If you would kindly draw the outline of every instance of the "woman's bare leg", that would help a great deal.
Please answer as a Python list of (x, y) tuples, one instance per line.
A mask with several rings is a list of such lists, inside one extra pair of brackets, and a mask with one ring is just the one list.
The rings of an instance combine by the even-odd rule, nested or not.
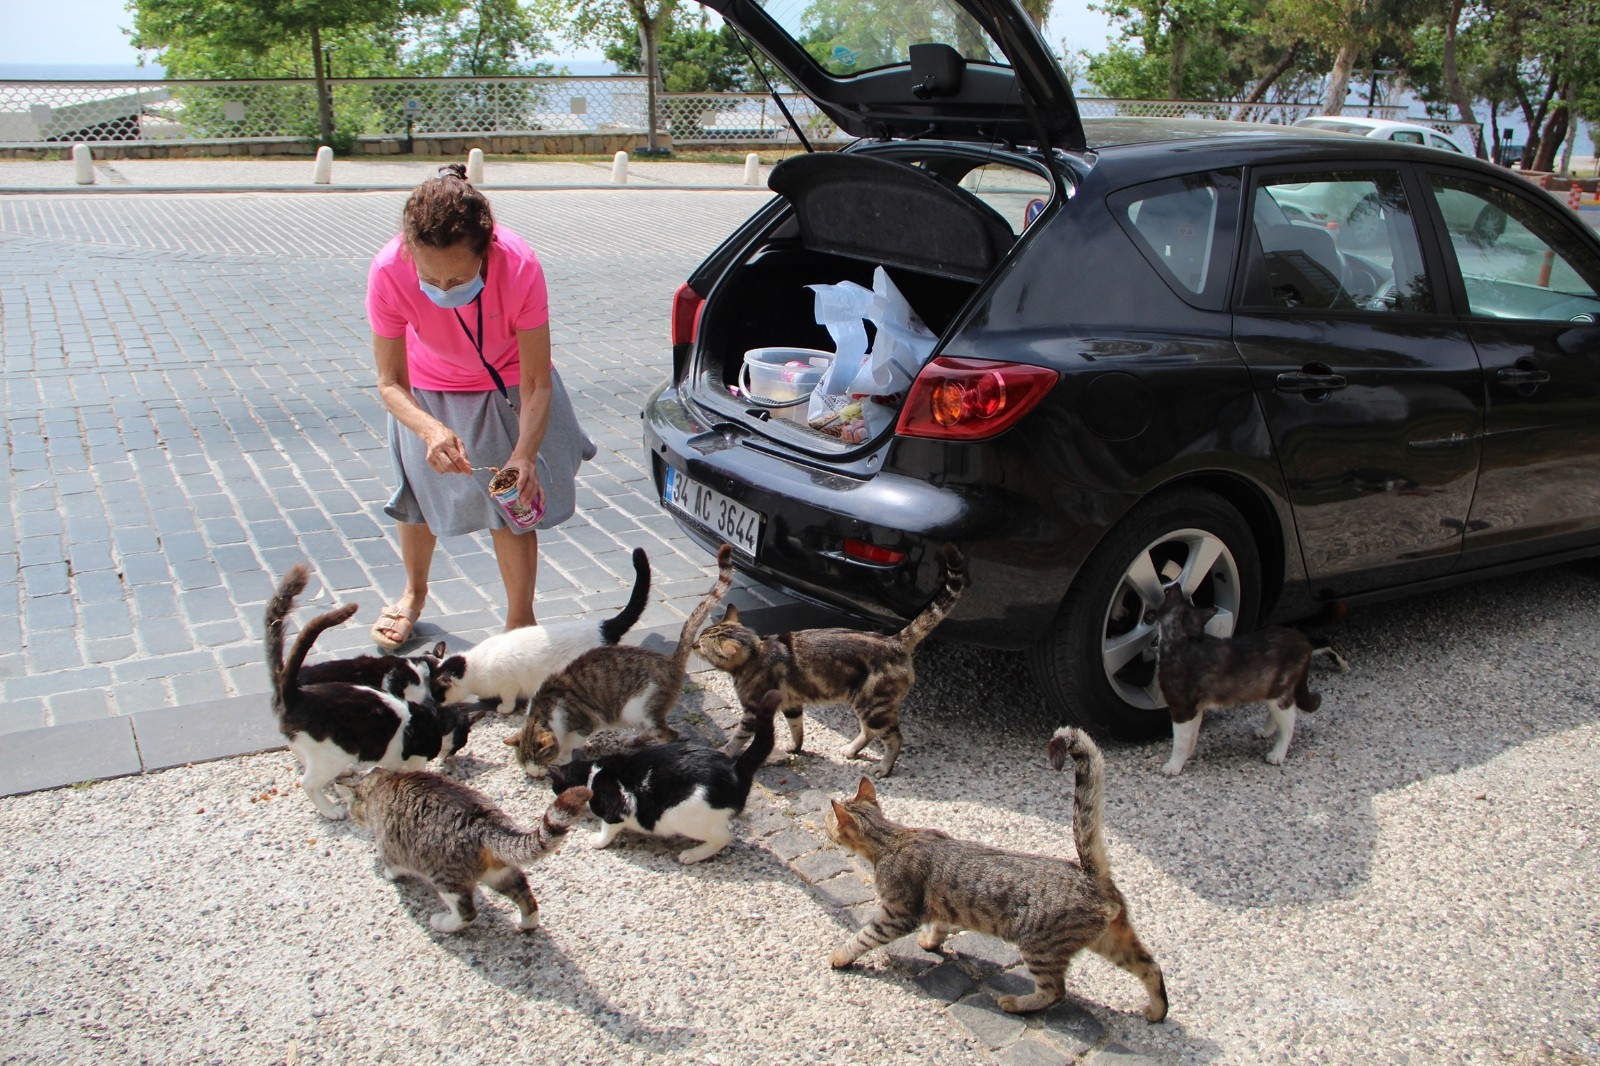
[(395, 601), (395, 605), (413, 617), (419, 617), (427, 599), (432, 558), (436, 547), (437, 539), (426, 524), (398, 522), (397, 526), (403, 563), (407, 579), (407, 585), (401, 596)]
[(537, 530), (518, 535), (507, 528), (496, 528), (491, 531), (495, 553), (507, 594), (506, 630), (537, 624), (534, 612), (538, 555)]

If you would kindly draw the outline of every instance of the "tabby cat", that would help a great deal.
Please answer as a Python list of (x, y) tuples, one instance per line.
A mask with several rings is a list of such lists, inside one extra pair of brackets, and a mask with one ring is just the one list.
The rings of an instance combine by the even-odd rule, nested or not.
[(1079, 949), (1087, 948), (1141, 979), (1150, 997), (1143, 1014), (1151, 1023), (1165, 1019), (1168, 1007), (1162, 971), (1138, 937), (1129, 920), (1126, 902), (1112, 881), (1101, 824), (1103, 760), (1094, 742), (1077, 730), (1062, 727), (1047, 746), (1051, 767), (1060, 771), (1070, 756), (1075, 766), (1073, 833), (1079, 862), (1009, 851), (953, 838), (938, 830), (903, 827), (883, 815), (870, 779), (863, 777), (854, 800), (833, 803), (824, 824), (831, 839), (873, 864), (880, 911), (872, 921), (829, 959), (834, 968), (846, 968), (863, 954), (920, 928), (919, 946), (935, 951), (952, 932), (970, 930), (998, 937), (1018, 946), (1036, 989), (1027, 996), (1003, 995), (997, 1002), (1004, 1011), (1015, 1013), (1038, 1011), (1064, 999), (1066, 968)]
[(945, 585), (934, 601), (897, 634), (876, 634), (841, 628), (808, 629), (763, 637), (741, 623), (737, 609), (730, 605), (721, 621), (708, 628), (697, 641), (697, 651), (714, 666), (732, 676), (744, 714), (725, 750), (730, 755), (746, 743), (753, 732), (756, 708), (767, 690), (779, 690), (792, 738), (791, 752), (800, 753), (803, 745), (803, 706), (834, 701), (849, 702), (860, 721), (860, 732), (846, 750), (846, 757), (857, 758), (870, 741), (881, 737), (884, 753), (876, 772), (881, 778), (891, 775), (902, 744), (899, 720), (901, 704), (915, 680), (913, 660), (916, 647), (948, 615), (966, 584), (965, 560), (953, 543), (944, 546)]
[(522, 830), (481, 792), (429, 771), (390, 771), (379, 767), (355, 782), (351, 819), (372, 831), (385, 877), (393, 880), (409, 875), (428, 881), (449, 909), (430, 915), (430, 925), (440, 933), (456, 932), (476, 918), (476, 886), (482, 882), (513, 901), (520, 911), (519, 929), (530, 930), (539, 924), (538, 906), (521, 868), (559, 849), (573, 823), (580, 817), (590, 796), (589, 789), (575, 786), (552, 800), (536, 829)]
[(676, 731), (667, 724), (667, 716), (681, 696), (696, 633), (717, 601), (723, 598), (732, 581), (731, 547), (724, 543), (717, 555), (719, 574), (713, 587), (684, 622), (676, 650), (670, 655), (637, 646), (614, 644), (590, 649), (548, 677), (535, 694), (522, 730), (504, 741), (516, 749), (516, 759), (530, 777), (544, 776), (546, 766), (569, 762), (573, 752), (598, 730), (645, 726), (640, 742), (668, 742), (676, 739)]
[(329, 798), (327, 791), (343, 773), (367, 764), (397, 768), (419, 768), (432, 758), (452, 754), (465, 745), (475, 716), (456, 706), (437, 706), (428, 694), (428, 657), (367, 656), (304, 667), (304, 661), (321, 632), (350, 618), (357, 606), (350, 603), (315, 617), (301, 629), (286, 660), (284, 654), (284, 623), (308, 580), (308, 567), (298, 563), (287, 571), (265, 610), (264, 641), (272, 691), (272, 706), (289, 747), (302, 765), (301, 787), (317, 810), (328, 819), (342, 819), (347, 813), (344, 805)]

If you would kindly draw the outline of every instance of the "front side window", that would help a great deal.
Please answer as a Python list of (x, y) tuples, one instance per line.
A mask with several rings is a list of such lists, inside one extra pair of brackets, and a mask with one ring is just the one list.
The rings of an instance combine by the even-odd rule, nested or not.
[(1450, 239), (1451, 246), (1460, 269), (1470, 314), (1499, 318), (1556, 321), (1595, 321), (1600, 318), (1600, 263), (1588, 248), (1551, 214), (1559, 209), (1553, 202), (1548, 209), (1498, 187), (1463, 176), (1431, 173), (1430, 185)]
[(1253, 195), (1242, 302), (1247, 306), (1309, 311), (1428, 312), (1434, 309), (1432, 290), (1417, 240), (1415, 222), (1398, 171), (1277, 174), (1261, 180)]

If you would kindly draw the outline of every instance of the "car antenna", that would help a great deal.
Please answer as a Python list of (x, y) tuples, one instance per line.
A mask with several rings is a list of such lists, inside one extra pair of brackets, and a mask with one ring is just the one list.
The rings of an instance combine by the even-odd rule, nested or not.
[(815, 150), (778, 93), (754, 54), (744, 33), (736, 30), (735, 34), (747, 56), (752, 67), (762, 79), (777, 106), (796, 135), (806, 152), (811, 153)]

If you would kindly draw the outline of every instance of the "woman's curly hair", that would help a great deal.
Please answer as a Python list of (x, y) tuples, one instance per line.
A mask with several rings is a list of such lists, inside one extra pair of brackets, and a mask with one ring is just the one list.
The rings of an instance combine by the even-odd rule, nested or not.
[(467, 180), (465, 167), (460, 164), (449, 164), (440, 168), (438, 175), (421, 183), (408, 198), (403, 211), (403, 235), (408, 244), (444, 249), (466, 242), (477, 256), (483, 254), (492, 239), (494, 221), (488, 200)]

